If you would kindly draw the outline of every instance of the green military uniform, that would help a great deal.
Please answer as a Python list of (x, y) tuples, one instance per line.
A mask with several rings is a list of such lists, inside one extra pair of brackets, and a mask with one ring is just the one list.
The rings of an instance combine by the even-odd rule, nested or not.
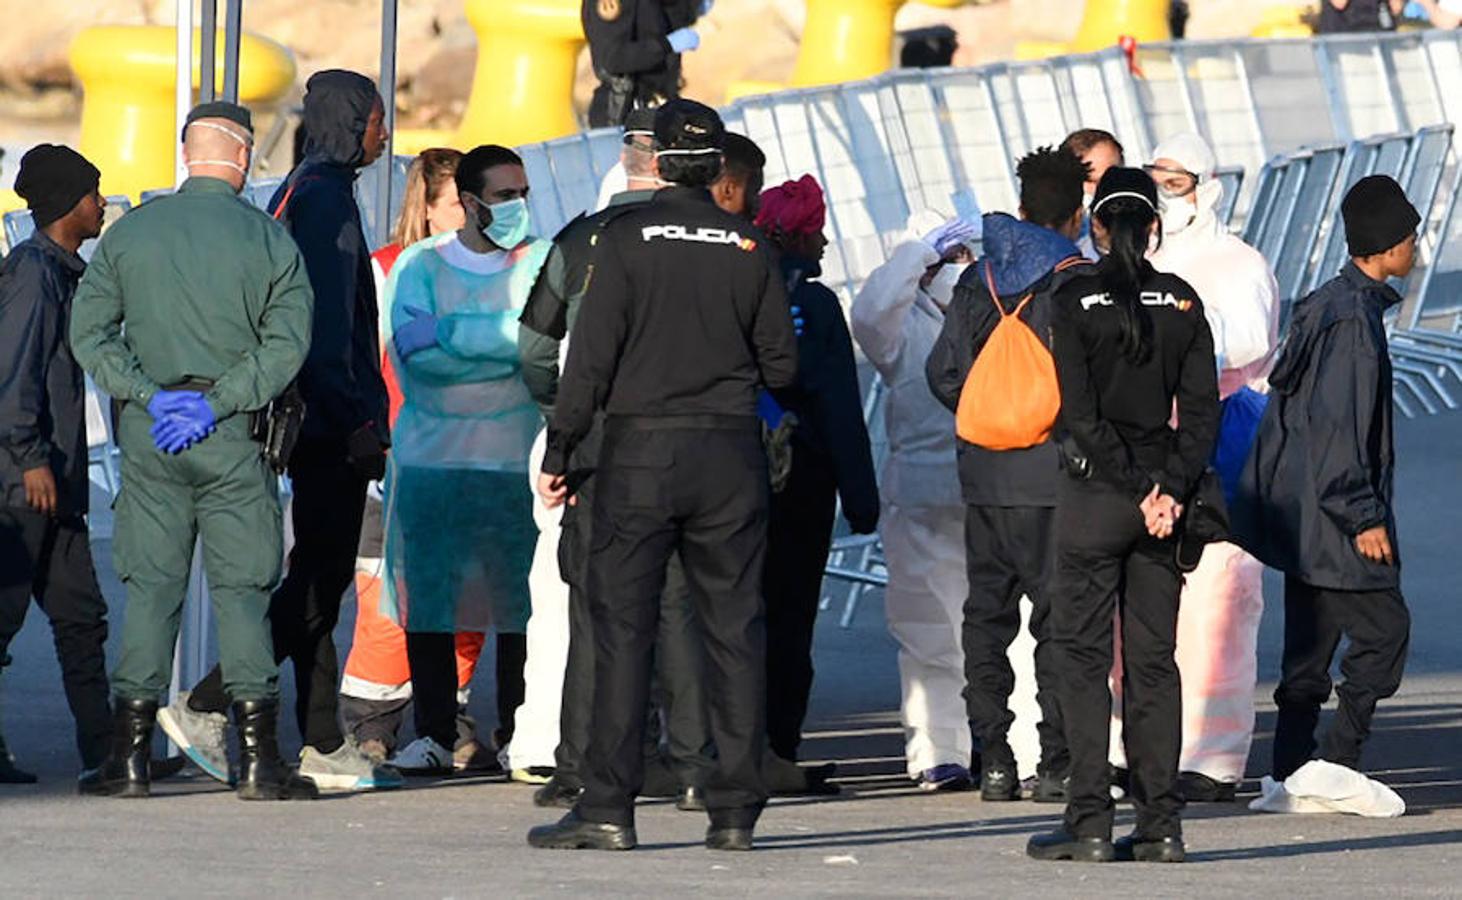
[[(123, 483), (116, 507), (114, 564), (128, 590), (122, 656), (111, 681), (117, 698), (154, 701), (166, 688), (196, 540), (201, 534), (226, 686), (236, 700), (265, 700), (277, 694), (277, 674), (266, 610), (282, 565), (282, 521), (276, 479), (250, 434), (248, 413), (263, 408), (292, 381), (306, 358), (314, 301), (303, 259), (284, 227), (238, 198), (230, 184), (216, 178), (189, 178), (175, 195), (156, 199), (131, 212), (106, 232), (74, 298), (70, 333), (74, 356), (104, 391), (124, 402), (117, 426)], [(155, 449), (147, 405), (157, 391), (188, 382), (212, 383), (205, 396), (217, 419), (217, 431), (175, 456)]]

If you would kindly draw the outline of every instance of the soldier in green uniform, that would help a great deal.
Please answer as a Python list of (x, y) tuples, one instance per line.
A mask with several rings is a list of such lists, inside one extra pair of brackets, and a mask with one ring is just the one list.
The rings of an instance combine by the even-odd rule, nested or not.
[(74, 356), (102, 389), (122, 403), (116, 427), (122, 458), (122, 489), (116, 506), (114, 565), (128, 593), (121, 658), (113, 673), (114, 729), (110, 754), (101, 766), (83, 775), (79, 789), (89, 795), (148, 796), (147, 759), (160, 696), (166, 688), (197, 536), (201, 536), (225, 682), (231, 694), (240, 752), (238, 795), (244, 799), (285, 799), (315, 795), (314, 785), (291, 774), (280, 760), (276, 738), (278, 672), (266, 613), (282, 564), (282, 520), (275, 476), (252, 436), (251, 419), (287, 388), (306, 358), (314, 299), (302, 257), (283, 226), (239, 199), (254, 141), (248, 110), (230, 103), (210, 103), (193, 109), (183, 133), (184, 157), (190, 176), (174, 195), (153, 200), (124, 217), (106, 235), (76, 293), (69, 332)]

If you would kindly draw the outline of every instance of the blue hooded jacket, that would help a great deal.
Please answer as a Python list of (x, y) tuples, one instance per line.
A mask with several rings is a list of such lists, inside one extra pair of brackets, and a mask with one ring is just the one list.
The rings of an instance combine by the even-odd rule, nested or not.
[[(983, 216), (982, 257), (966, 271), (955, 291), (941, 332), (926, 363), (926, 375), (932, 392), (950, 411), (957, 411), (960, 394), (974, 362), (1000, 319), (1001, 310), (1011, 311), (1027, 293), (1033, 297), (1019, 315), (1049, 347), (1052, 301), (1056, 289), (1089, 266), (1071, 240), (1054, 231), (999, 212)], [(959, 440), (957, 449), (963, 500), (968, 505), (1032, 507), (1055, 507), (1059, 465), (1057, 450), (1050, 441), (1022, 450), (993, 451)], [(991, 297), (987, 282), (987, 271), (994, 282), (1000, 309)], [(1072, 258), (1081, 262), (1057, 272), (1055, 267)]]

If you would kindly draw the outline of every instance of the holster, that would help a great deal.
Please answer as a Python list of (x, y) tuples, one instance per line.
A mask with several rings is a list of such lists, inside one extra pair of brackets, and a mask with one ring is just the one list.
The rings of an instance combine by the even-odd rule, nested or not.
[(250, 414), (250, 436), (261, 444), (261, 452), (272, 470), (280, 474), (284, 472), (301, 433), (306, 407), (297, 385), (291, 384), (265, 408)]

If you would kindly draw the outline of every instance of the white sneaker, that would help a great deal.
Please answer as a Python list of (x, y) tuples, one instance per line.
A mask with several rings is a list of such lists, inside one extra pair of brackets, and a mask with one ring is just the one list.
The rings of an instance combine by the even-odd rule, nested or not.
[(426, 776), (449, 775), (454, 771), (454, 753), (428, 736), (417, 739), (397, 752), (388, 762), (403, 774), (413, 776)]
[(401, 773), (389, 765), (378, 764), (363, 752), (352, 737), (347, 737), (341, 747), (332, 753), (325, 754), (308, 745), (301, 751), (299, 774), (312, 780), (321, 790), (343, 790), (362, 791), (400, 788), (405, 784)]

